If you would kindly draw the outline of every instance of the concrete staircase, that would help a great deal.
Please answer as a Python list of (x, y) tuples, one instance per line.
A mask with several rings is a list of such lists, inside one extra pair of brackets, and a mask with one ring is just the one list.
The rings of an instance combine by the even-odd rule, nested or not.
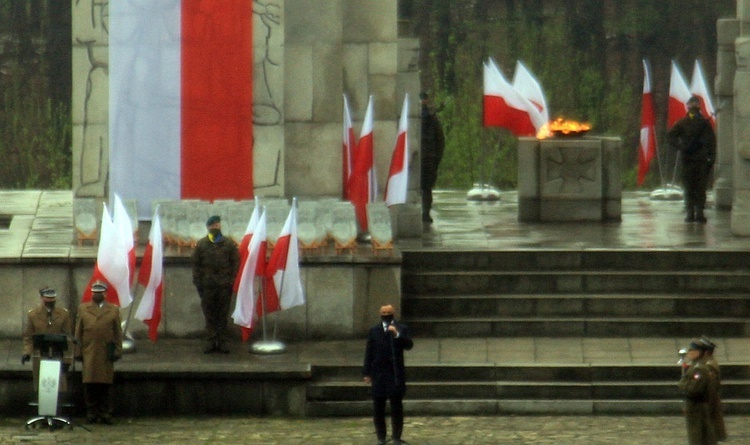
[(427, 337), (458, 337), (525, 336), (568, 337), (693, 336), (702, 334), (718, 337), (743, 337), (750, 333), (750, 251), (706, 251), (535, 250), (483, 252), (479, 251), (403, 252), (402, 287), (402, 317), (417, 335)]
[[(616, 365), (505, 366), (494, 364), (428, 365), (407, 366), (408, 393), (404, 401), (406, 413), (410, 415), (464, 415), (549, 414), (594, 415), (601, 414), (674, 415), (682, 413), (682, 397), (676, 386), (680, 371), (675, 365)], [(361, 383), (361, 367), (317, 367), (313, 368), (313, 380), (307, 387), (307, 416), (366, 416), (371, 414), (372, 406), (368, 387)], [(750, 374), (747, 365), (724, 365), (722, 369), (723, 406), (726, 413), (739, 414), (750, 414)]]
[[(402, 320), (409, 324), (415, 337), (425, 339), (534, 337), (539, 338), (688, 338), (703, 334), (717, 338), (744, 338), (750, 333), (750, 251), (709, 251), (704, 249), (693, 251), (560, 250), (486, 251), (403, 251), (402, 284)], [(408, 391), (404, 402), (407, 415), (576, 414), (621, 414), (660, 415), (681, 413), (682, 396), (676, 386), (679, 374), (675, 349), (674, 363), (668, 359), (643, 363), (600, 359), (595, 363), (567, 363), (548, 360), (543, 363), (513, 364), (467, 362), (463, 363), (407, 364)], [(369, 388), (361, 383), (361, 366), (315, 366), (307, 391), (307, 415), (317, 416), (371, 415)], [(724, 409), (728, 413), (750, 413), (750, 370), (745, 362), (722, 364)]]

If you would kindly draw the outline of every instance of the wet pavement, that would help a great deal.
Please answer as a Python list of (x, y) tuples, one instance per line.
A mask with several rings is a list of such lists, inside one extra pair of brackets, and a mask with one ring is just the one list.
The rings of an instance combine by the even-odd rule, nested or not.
[[(5, 418), (0, 421), (0, 444), (42, 443), (87, 444), (157, 444), (164, 445), (207, 444), (295, 445), (310, 444), (364, 445), (377, 443), (370, 418), (303, 419), (273, 418), (192, 418), (161, 418), (117, 419), (114, 426), (86, 425), (87, 430), (77, 426), (72, 430), (23, 430), (24, 418)], [(411, 445), (455, 445), (476, 444), (499, 445), (551, 444), (560, 445), (685, 445), (686, 439), (684, 419), (678, 416), (664, 417), (555, 416), (491, 417), (410, 417), (406, 416), (403, 439)], [(730, 437), (726, 444), (750, 444), (750, 416), (726, 417), (727, 429)]]

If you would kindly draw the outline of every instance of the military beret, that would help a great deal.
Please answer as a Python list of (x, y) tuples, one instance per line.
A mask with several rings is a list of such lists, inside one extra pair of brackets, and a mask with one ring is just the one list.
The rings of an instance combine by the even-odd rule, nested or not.
[(105, 292), (108, 288), (107, 284), (103, 282), (99, 281), (97, 281), (91, 285), (91, 288), (92, 292)]
[(39, 292), (41, 297), (50, 298), (54, 298), (57, 296), (56, 292), (53, 288), (47, 287), (40, 289)]
[(216, 223), (221, 222), (221, 220), (220, 216), (216, 215), (214, 215), (209, 217), (206, 223), (206, 226), (210, 226)]

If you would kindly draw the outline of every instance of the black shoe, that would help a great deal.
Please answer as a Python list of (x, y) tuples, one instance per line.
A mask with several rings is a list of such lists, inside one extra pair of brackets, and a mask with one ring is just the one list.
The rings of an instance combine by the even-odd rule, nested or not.
[(226, 354), (230, 353), (230, 351), (224, 344), (220, 343), (219, 343), (216, 348), (216, 352), (217, 351), (221, 353)]
[(707, 221), (706, 217), (702, 214), (698, 214), (695, 219), (698, 222), (702, 223), (706, 223)]
[(203, 351), (204, 354), (210, 354), (218, 351), (217, 345), (215, 343), (211, 343), (204, 348)]
[(387, 439), (378, 439), (378, 445), (385, 445), (387, 441), (385, 440)]
[(111, 425), (113, 424), (113, 420), (112, 416), (108, 415), (104, 415), (99, 418), (100, 423), (106, 425)]
[(93, 424), (97, 423), (97, 419), (98, 420), (95, 416), (87, 416), (86, 419), (86, 423), (89, 424)]
[(695, 222), (696, 220), (695, 216), (692, 214), (688, 214), (685, 219), (684, 221), (687, 222)]
[(427, 215), (423, 215), (422, 218), (423, 223), (429, 223), (429, 224), (433, 223), (433, 220), (429, 214), (425, 214)]

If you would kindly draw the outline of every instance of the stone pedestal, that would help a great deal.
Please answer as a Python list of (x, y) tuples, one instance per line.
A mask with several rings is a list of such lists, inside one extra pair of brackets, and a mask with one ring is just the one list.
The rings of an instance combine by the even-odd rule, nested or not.
[(518, 206), (518, 219), (523, 222), (544, 221), (619, 221), (621, 217), (621, 206), (620, 151), (622, 144), (619, 138), (584, 137), (580, 138), (552, 138), (541, 140), (534, 138), (523, 138), (519, 141), (518, 172), (519, 181)]

